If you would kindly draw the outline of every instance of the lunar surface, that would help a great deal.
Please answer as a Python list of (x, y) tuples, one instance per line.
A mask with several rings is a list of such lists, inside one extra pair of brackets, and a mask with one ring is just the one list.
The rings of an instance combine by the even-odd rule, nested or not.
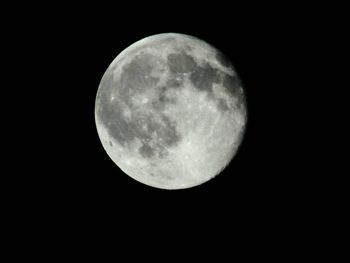
[(235, 155), (243, 137), (247, 120), (247, 114), (245, 94), (239, 78), (230, 61), (218, 50), (200, 39), (187, 35), (172, 33), (167, 33), (147, 37), (133, 44), (120, 53), (110, 65), (103, 76), (98, 89), (95, 106), (95, 118), (98, 134), (105, 150), (109, 156), (121, 170), (134, 179), (149, 186), (165, 189), (178, 189), (189, 188), (204, 183), (219, 174), (229, 163)]

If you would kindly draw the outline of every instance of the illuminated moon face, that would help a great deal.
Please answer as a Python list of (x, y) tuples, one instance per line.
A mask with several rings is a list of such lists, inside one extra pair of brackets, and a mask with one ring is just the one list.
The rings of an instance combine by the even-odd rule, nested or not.
[(194, 37), (181, 34), (169, 33), (151, 36), (138, 41), (123, 51), (111, 64), (102, 78), (96, 98), (95, 115), (97, 130), (103, 146), (107, 153), (122, 171), (136, 180), (147, 185), (164, 189), (179, 189), (192, 187), (203, 183), (216, 176), (227, 166), (234, 156), (242, 140), (247, 119), (246, 103), (243, 89), (234, 68), (221, 52), (203, 41)]

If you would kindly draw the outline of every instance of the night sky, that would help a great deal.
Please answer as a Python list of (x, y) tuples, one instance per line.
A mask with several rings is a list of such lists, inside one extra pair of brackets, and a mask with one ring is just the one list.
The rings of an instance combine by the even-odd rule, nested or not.
[[(15, 49), (16, 61), (10, 68), (18, 68), (18, 62), (24, 61), (20, 74), (16, 73), (11, 79), (12, 86), (19, 86), (17, 105), (26, 105), (21, 114), (21, 129), (15, 129), (21, 144), (25, 140), (25, 153), (17, 155), (18, 164), (14, 166), (24, 172), (17, 173), (15, 187), (20, 194), (12, 194), (24, 216), (45, 217), (43, 224), (51, 222), (63, 231), (80, 231), (84, 236), (92, 225), (95, 232), (97, 225), (107, 232), (110, 226), (114, 231), (125, 230), (150, 236), (153, 231), (171, 236), (191, 234), (204, 237), (208, 234), (233, 236), (238, 232), (260, 232), (266, 236), (269, 228), (276, 228), (297, 219), (297, 214), (309, 212), (313, 198), (310, 191), (314, 184), (312, 169), (302, 167), (308, 162), (299, 141), (300, 137), (311, 136), (306, 127), (303, 96), (306, 92), (304, 77), (307, 59), (303, 60), (312, 48), (305, 39), (314, 31), (314, 23), (304, 24), (309, 15), (308, 9), (300, 9), (285, 5), (275, 6), (262, 5), (246, 7), (235, 5), (228, 6), (203, 1), (199, 6), (184, 7), (181, 3), (173, 4), (138, 6), (137, 11), (131, 6), (96, 6), (87, 3), (82, 6), (40, 6), (32, 12), (23, 11), (26, 16), (16, 15), (22, 19), (20, 23), (15, 23), (15, 17), (7, 21), (13, 26), (8, 32), (7, 43)], [(218, 48), (231, 60), (244, 86), (247, 100), (248, 120), (245, 136), (238, 152), (228, 167), (216, 178), (202, 185), (190, 189), (171, 191), (153, 188), (137, 182), (126, 175), (108, 157), (99, 140), (95, 125), (94, 106), (97, 89), (103, 74), (114, 58), (129, 45), (147, 36), (167, 32), (183, 33), (198, 37)], [(297, 230), (296, 226), (290, 225), (289, 231)]]

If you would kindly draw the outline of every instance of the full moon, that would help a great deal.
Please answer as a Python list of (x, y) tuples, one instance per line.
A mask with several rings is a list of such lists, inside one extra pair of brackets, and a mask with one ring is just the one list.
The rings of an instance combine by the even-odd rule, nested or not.
[(144, 38), (129, 46), (116, 57), (109, 66), (103, 76), (98, 89), (95, 104), (95, 120), (98, 134), (104, 149), (117, 166), (130, 177), (144, 184), (161, 189), (182, 189), (197, 186), (215, 177), (228, 165), (235, 155), (243, 139), (247, 118), (246, 97), (239, 77), (232, 64), (222, 52), (204, 41), (192, 36), (174, 33), (165, 33)]

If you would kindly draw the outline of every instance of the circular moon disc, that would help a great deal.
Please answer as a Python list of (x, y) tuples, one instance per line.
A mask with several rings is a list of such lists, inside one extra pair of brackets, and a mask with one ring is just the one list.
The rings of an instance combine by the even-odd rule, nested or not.
[(200, 39), (187, 35), (172, 33), (167, 33), (147, 37), (133, 44), (120, 53), (110, 65), (103, 76), (97, 93), (95, 107), (95, 118), (97, 130), (104, 149), (117, 166), (128, 175), (138, 181), (147, 185), (164, 189), (179, 189), (192, 187), (203, 183), (216, 176), (227, 166), (234, 156), (243, 138), (247, 117), (245, 94), (239, 78), (229, 60), (218, 50)]

